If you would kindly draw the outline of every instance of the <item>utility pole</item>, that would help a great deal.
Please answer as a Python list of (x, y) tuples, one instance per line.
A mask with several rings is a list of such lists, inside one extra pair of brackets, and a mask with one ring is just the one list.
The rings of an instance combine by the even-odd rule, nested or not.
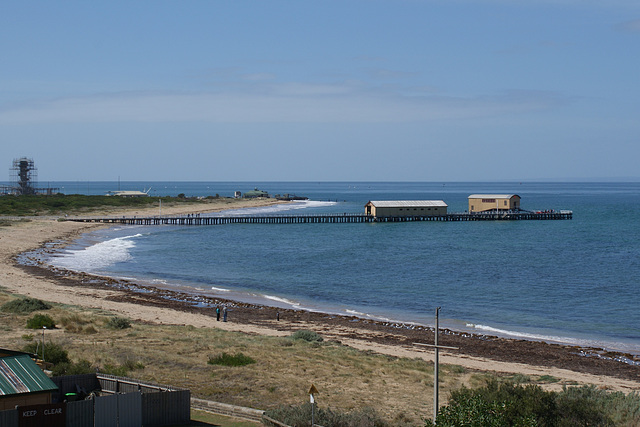
[(42, 333), (42, 361), (45, 362), (45, 334), (46, 326), (43, 326)]
[(434, 425), (438, 414), (439, 406), (439, 348), (438, 344), (439, 326), (439, 311), (442, 307), (436, 307), (435, 316), (434, 343), (434, 415), (433, 419)]
[(418, 345), (425, 346), (434, 348), (434, 394), (433, 423), (435, 424), (438, 413), (439, 407), (439, 348), (456, 350), (460, 348), (456, 347), (446, 346), (441, 346), (438, 344), (439, 326), (439, 311), (442, 307), (436, 307), (435, 317), (434, 340), (434, 344), (416, 343), (413, 344)]

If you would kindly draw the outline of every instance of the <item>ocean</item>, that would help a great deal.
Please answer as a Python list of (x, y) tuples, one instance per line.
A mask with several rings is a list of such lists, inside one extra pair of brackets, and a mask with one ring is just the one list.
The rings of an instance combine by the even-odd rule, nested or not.
[(369, 200), (445, 200), (451, 212), (465, 212), (469, 194), (519, 194), (523, 210), (573, 210), (573, 220), (535, 221), (432, 222), (346, 224), (235, 224), (212, 226), (122, 226), (92, 232), (52, 255), (48, 262), (55, 266), (247, 302), (355, 316), (396, 323), (433, 325), (436, 306), (440, 308), (440, 326), (474, 333), (598, 347), (640, 354), (640, 296), (640, 183), (567, 183), (495, 182), (477, 183), (357, 182), (151, 182), (106, 182), (68, 183), (48, 183), (66, 193), (103, 194), (110, 190), (145, 190), (151, 187), (150, 195), (227, 196), (257, 188), (273, 194), (297, 194), (310, 200), (269, 207), (242, 210), (233, 214), (278, 214), (361, 213)]

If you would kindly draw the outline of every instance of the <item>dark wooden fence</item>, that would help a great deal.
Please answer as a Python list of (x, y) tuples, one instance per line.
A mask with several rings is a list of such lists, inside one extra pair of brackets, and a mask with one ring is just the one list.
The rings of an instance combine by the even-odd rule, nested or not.
[[(52, 378), (60, 389), (54, 400), (62, 401), (67, 400), (65, 408), (66, 416), (66, 427), (116, 427), (163, 426), (190, 423), (190, 390), (143, 382), (134, 379), (101, 374), (89, 374)], [(0, 427), (18, 427), (19, 409), (0, 411)], [(90, 399), (73, 401), (74, 395), (68, 395), (70, 392), (77, 395), (92, 394)]]

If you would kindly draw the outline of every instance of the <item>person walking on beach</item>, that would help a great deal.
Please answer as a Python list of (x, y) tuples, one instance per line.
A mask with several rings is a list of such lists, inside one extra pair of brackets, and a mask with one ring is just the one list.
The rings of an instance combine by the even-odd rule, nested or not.
[(218, 306), (216, 309), (216, 320), (219, 321), (220, 321), (220, 309)]
[(227, 309), (225, 306), (223, 309), (223, 322), (227, 322)]

